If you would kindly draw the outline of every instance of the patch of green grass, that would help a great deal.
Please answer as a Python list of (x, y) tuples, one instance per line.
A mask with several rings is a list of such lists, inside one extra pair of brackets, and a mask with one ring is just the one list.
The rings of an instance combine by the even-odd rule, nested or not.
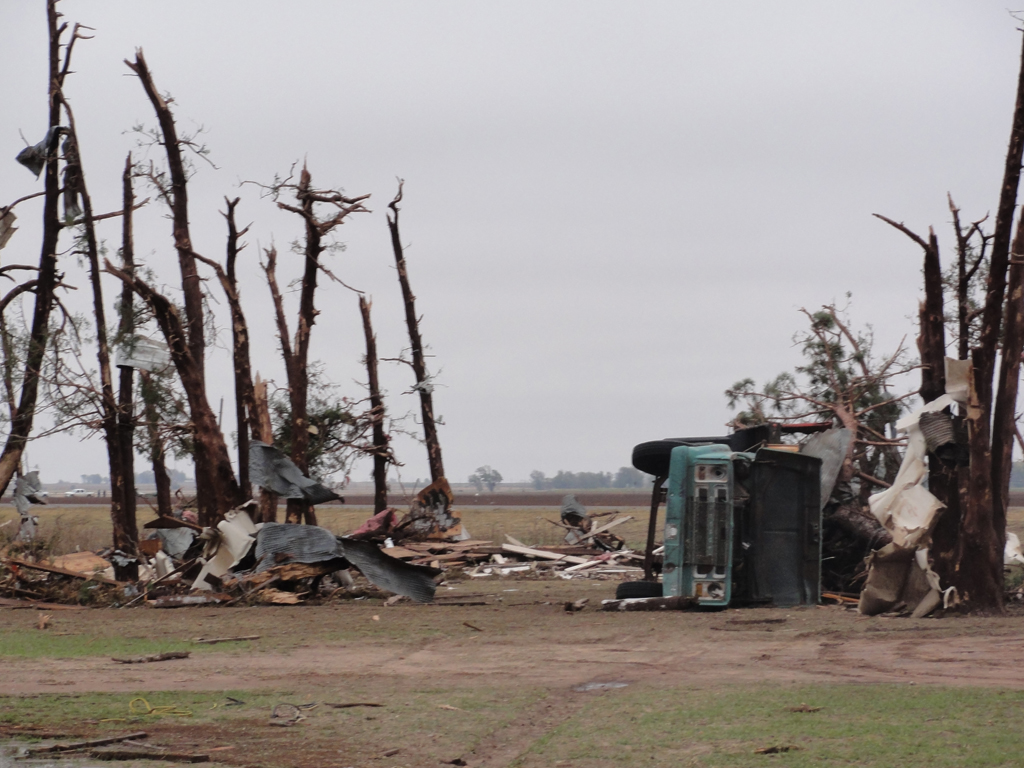
[[(255, 710), (268, 716), (275, 704), (285, 701), (302, 704), (302, 696), (290, 691), (171, 691), (134, 693), (83, 693), (0, 696), (0, 723), (74, 729), (86, 725), (92, 728), (111, 728), (123, 730), (126, 724), (137, 724), (159, 720), (163, 722), (204, 723), (228, 720), (239, 717), (252, 717)], [(231, 703), (228, 696), (245, 703), (240, 706), (225, 706)]]
[[(570, 760), (574, 768), (593, 766), (702, 766), (718, 768), (775, 765), (799, 767), (848, 765), (910, 768), (1015, 766), (1020, 764), (1020, 732), (1024, 724), (1024, 695), (1023, 691), (895, 685), (848, 685), (774, 686), (762, 685), (755, 687), (726, 686), (714, 689), (674, 689), (630, 688), (598, 694), (582, 712), (537, 742), (517, 764), (523, 766), (551, 765), (558, 760)], [(777, 755), (755, 754), (755, 749), (784, 745), (796, 749)], [(804, 704), (822, 709), (814, 712), (793, 712), (789, 709)]]
[[(90, 656), (116, 656), (120, 657), (155, 654), (183, 650), (203, 652), (209, 650), (210, 646), (196, 645), (178, 640), (150, 639), (119, 636), (101, 636), (93, 634), (75, 634), (63, 635), (31, 629), (2, 629), (0, 633), (0, 659), (7, 657), (30, 658), (72, 658)], [(248, 647), (248, 643), (238, 644)]]
[[(306, 754), (326, 746), (333, 755), (343, 748), (346, 755), (372, 758), (393, 747), (414, 758), (414, 765), (439, 765), (467, 752), (494, 732), (499, 731), (545, 695), (529, 688), (512, 691), (482, 688), (452, 690), (438, 685), (411, 686), (398, 682), (392, 686), (355, 678), (345, 682), (344, 687), (308, 685), (288, 690), (259, 690), (203, 692), (177, 691), (106, 694), (51, 694), (31, 696), (0, 696), (0, 724), (30, 725), (99, 733), (145, 728), (158, 720), (163, 739), (168, 739), (168, 728), (180, 728), (188, 740), (198, 732), (238, 745), (238, 753), (248, 749), (252, 758), (261, 756), (269, 740), (288, 739), (294, 744), (294, 751)], [(285, 703), (297, 705), (316, 703), (320, 705), (303, 711), (304, 719), (296, 729), (265, 728), (275, 705)], [(144, 698), (150, 708), (172, 707), (191, 716), (141, 715), (144, 705), (137, 698)], [(383, 706), (334, 709), (322, 703), (375, 702)], [(243, 705), (227, 707), (229, 696), (242, 701)], [(354, 764), (366, 763), (351, 757)]]

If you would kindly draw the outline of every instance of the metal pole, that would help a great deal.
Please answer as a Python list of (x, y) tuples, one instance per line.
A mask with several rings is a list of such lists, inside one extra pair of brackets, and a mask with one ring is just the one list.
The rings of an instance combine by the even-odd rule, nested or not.
[(662, 488), (667, 478), (666, 476), (659, 476), (655, 478), (652, 494), (650, 513), (644, 563), (644, 580), (653, 581), (653, 553), (657, 524), (657, 515), (660, 504)]

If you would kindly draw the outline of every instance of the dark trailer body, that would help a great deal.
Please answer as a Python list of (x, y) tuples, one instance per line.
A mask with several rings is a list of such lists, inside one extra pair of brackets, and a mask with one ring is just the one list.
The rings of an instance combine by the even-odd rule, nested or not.
[(817, 603), (820, 599), (821, 545), (821, 459), (795, 451), (795, 446), (769, 445), (767, 426), (742, 430), (724, 437), (679, 438), (636, 445), (633, 455), (634, 467), (657, 476), (652, 503), (652, 521), (648, 539), (647, 578), (651, 578), (650, 563), (656, 513), (662, 485), (667, 481), (667, 498), (662, 575), (662, 596), (694, 598), (700, 607), (767, 604), (786, 606)]

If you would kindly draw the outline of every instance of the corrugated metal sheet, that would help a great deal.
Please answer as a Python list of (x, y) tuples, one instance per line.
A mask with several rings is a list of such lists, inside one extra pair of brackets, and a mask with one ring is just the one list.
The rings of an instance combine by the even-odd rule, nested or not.
[(853, 437), (851, 430), (843, 428), (836, 428), (811, 436), (803, 445), (800, 452), (805, 455), (821, 459), (821, 471), (820, 480), (821, 484), (820, 497), (821, 509), (827, 504), (849, 450)]
[(374, 543), (342, 538), (337, 540), (346, 558), (362, 572), (370, 582), (382, 589), (409, 597), (417, 602), (428, 603), (433, 601), (436, 588), (434, 577), (440, 572), (434, 569), (410, 564), (392, 557), (382, 552)]
[(254, 441), (250, 444), (249, 457), (250, 478), (253, 483), (273, 492), (284, 498), (304, 499), (314, 505), (341, 498), (339, 495), (317, 482), (303, 475), (294, 462), (278, 449), (261, 442)]
[(285, 562), (310, 563), (324, 562), (342, 558), (336, 538), (332, 532), (324, 528), (316, 526), (273, 523), (265, 523), (257, 534), (255, 555), (257, 563), (254, 571), (258, 573)]

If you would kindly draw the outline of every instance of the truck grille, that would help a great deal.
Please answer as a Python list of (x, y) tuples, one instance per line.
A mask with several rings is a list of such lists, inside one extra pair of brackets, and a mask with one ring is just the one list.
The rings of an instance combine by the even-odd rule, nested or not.
[(711, 489), (702, 487), (697, 489), (697, 495), (690, 498), (689, 511), (685, 518), (683, 552), (684, 565), (694, 565), (706, 567), (713, 567), (717, 570), (725, 568), (727, 563), (729, 501), (725, 486), (713, 487), (714, 495), (711, 499)]

